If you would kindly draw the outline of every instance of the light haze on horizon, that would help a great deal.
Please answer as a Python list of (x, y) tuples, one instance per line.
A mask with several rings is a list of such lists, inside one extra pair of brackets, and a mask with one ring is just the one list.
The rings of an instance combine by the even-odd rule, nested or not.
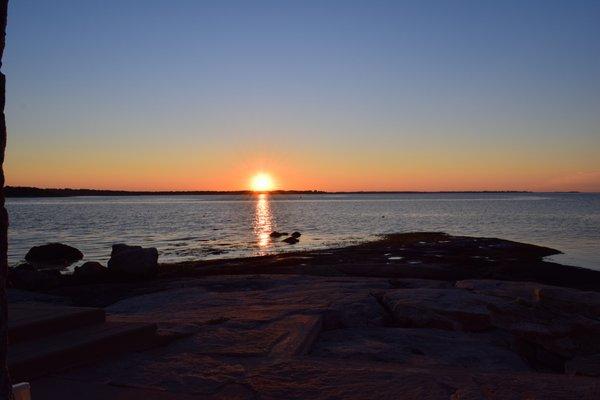
[(3, 71), (7, 76), (7, 124), (9, 137), (6, 165), (7, 185), (142, 190), (235, 190), (248, 188), (250, 177), (259, 171), (273, 174), (277, 188), (339, 191), (370, 190), (479, 190), (600, 191), (600, 1), (247, 1), (22, 0), (10, 2)]

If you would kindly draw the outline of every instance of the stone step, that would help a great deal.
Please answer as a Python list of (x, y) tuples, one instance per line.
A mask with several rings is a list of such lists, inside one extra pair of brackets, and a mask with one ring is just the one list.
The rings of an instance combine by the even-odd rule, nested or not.
[(8, 364), (11, 377), (16, 381), (26, 381), (67, 367), (92, 361), (108, 355), (145, 348), (153, 344), (156, 339), (156, 325), (145, 323), (107, 322), (85, 326), (69, 331), (60, 333), (33, 341), (22, 342), (10, 345), (8, 351)]
[(45, 337), (75, 329), (88, 325), (101, 323), (105, 321), (105, 314), (104, 310), (97, 308), (92, 308), (70, 307), (50, 305), (41, 303), (14, 303), (8, 305), (8, 339), (11, 344)]

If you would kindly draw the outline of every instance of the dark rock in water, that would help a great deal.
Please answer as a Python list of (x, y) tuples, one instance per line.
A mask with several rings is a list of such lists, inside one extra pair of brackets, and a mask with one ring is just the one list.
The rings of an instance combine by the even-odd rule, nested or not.
[(98, 262), (93, 261), (89, 261), (80, 266), (75, 268), (73, 275), (78, 278), (87, 279), (94, 279), (104, 277), (108, 273), (108, 269)]
[(300, 241), (296, 238), (298, 237), (291, 236), (281, 241), (290, 244), (295, 244), (299, 242)]
[(113, 245), (110, 261), (109, 259), (108, 265), (109, 271), (125, 275), (140, 277), (148, 277), (156, 275), (158, 268), (158, 250), (155, 248), (143, 248), (140, 246), (130, 246), (123, 244)]
[(290, 236), (297, 239), (298, 238), (301, 236), (301, 233), (297, 231), (294, 231)]
[(9, 269), (8, 274), (9, 286), (29, 290), (43, 290), (58, 287), (61, 283), (61, 276), (59, 271), (55, 269), (45, 270), (40, 270), (30, 264), (23, 264)]
[(83, 259), (83, 253), (77, 249), (73, 247), (59, 243), (51, 243), (41, 246), (36, 246), (30, 249), (25, 258), (30, 263), (43, 265), (66, 266)]
[(270, 237), (274, 238), (278, 238), (283, 236), (287, 236), (290, 234), (286, 232), (282, 232), (274, 231), (270, 234)]

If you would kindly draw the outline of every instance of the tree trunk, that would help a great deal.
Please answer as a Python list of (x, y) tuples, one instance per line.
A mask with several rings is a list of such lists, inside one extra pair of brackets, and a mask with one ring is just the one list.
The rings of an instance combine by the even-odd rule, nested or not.
[[(0, 399), (8, 399), (12, 397), (12, 389), (7, 367), (7, 335), (8, 331), (7, 320), (7, 309), (6, 286), (8, 269), (7, 254), (7, 242), (8, 216), (5, 208), (4, 195), (4, 184), (5, 182), (3, 168), (7, 136), (4, 111), (5, 101), (5, 78), (4, 74), (0, 73), (0, 364)], [(0, 67), (3, 53), (5, 46), (5, 35), (7, 19), (7, 10), (8, 0), (0, 0)]]

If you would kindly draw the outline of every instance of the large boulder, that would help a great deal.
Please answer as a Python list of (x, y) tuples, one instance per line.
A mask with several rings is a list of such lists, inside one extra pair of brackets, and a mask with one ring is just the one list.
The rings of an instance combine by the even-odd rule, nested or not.
[(158, 268), (158, 250), (155, 248), (143, 248), (140, 246), (130, 246), (123, 244), (114, 244), (112, 250), (111, 257), (108, 263), (109, 270), (119, 274), (138, 277), (150, 277), (156, 275)]
[(40, 265), (67, 266), (79, 260), (83, 259), (83, 253), (74, 247), (59, 243), (51, 243), (40, 246), (36, 246), (30, 249), (24, 258), (30, 263)]

